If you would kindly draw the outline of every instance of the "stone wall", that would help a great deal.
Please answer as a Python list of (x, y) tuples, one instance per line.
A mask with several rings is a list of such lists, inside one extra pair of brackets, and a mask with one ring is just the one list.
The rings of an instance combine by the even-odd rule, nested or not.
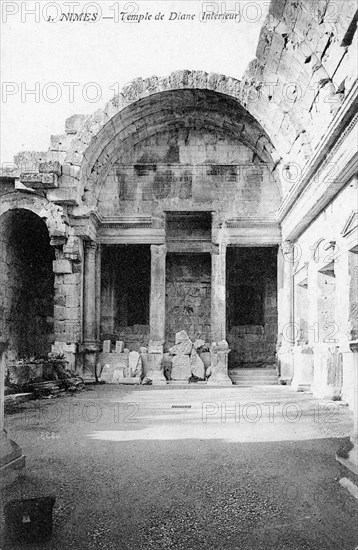
[(247, 217), (266, 218), (273, 220), (279, 200), (279, 191), (276, 183), (270, 175), (270, 168), (258, 158), (252, 150), (239, 141), (226, 136), (218, 130), (210, 132), (206, 130), (198, 131), (190, 129), (190, 120), (188, 129), (163, 132), (146, 139), (121, 157), (109, 174), (100, 193), (98, 207), (103, 215), (107, 216), (123, 213), (136, 213), (139, 207), (142, 213), (150, 214), (156, 219), (159, 226), (164, 224), (163, 210), (170, 210), (176, 207), (180, 210), (191, 210), (195, 207), (203, 206), (224, 213), (228, 218), (240, 215)]
[[(273, 144), (283, 160), (282, 166), (291, 161), (302, 175), (306, 162), (310, 158), (339, 108), (348, 96), (357, 76), (356, 52), (358, 35), (355, 21), (357, 5), (355, 0), (334, 1), (324, 0), (317, 2), (310, 0), (273, 0), (270, 4), (269, 14), (262, 28), (255, 58), (249, 65), (241, 81), (242, 91), (241, 100), (243, 104), (268, 132)], [(282, 177), (284, 195), (289, 192), (291, 185), (289, 178)]]
[(356, 235), (357, 231), (357, 215), (354, 209), (356, 207), (358, 187), (357, 178), (353, 178), (299, 237), (295, 245), (296, 264), (295, 269), (304, 264), (308, 264), (308, 342), (315, 355), (315, 378), (312, 383), (312, 389), (318, 396), (320, 391), (328, 393), (329, 373), (331, 369), (330, 358), (332, 353), (342, 353), (343, 373), (342, 398), (352, 405), (354, 401), (354, 394), (356, 371), (353, 362), (353, 354), (348, 344), (357, 337), (354, 328), (357, 322), (353, 312), (356, 311), (357, 255)]
[(184, 330), (192, 340), (201, 339), (210, 343), (211, 331), (210, 319), (211, 303), (211, 254), (167, 254), (166, 286), (166, 347), (169, 348), (175, 344), (175, 334), (180, 330)]
[[(252, 367), (263, 367), (275, 363), (275, 347), (277, 332), (277, 298), (276, 265), (277, 252), (276, 248), (242, 248), (228, 247), (227, 252), (227, 323), (228, 329), (227, 338), (231, 351), (229, 358), (229, 366)], [(236, 287), (243, 288), (242, 293), (248, 287), (252, 288), (258, 294), (262, 294), (262, 322), (256, 325), (251, 324), (233, 325), (234, 313), (231, 309), (234, 305), (232, 296)]]

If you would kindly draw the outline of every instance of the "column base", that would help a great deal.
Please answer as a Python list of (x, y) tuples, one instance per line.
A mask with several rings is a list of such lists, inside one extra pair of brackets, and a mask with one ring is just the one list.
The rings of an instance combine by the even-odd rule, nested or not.
[(220, 344), (217, 346), (212, 346), (211, 351), (211, 375), (207, 382), (207, 385), (211, 385), (230, 386), (233, 384), (228, 374), (228, 355), (230, 350), (226, 341), (222, 341), (221, 344), (222, 347), (220, 349)]
[(294, 373), (291, 384), (292, 389), (299, 392), (302, 391), (309, 391), (313, 380), (313, 347), (306, 345), (296, 345), (293, 349), (293, 359)]
[(152, 385), (167, 385), (167, 380), (164, 375), (162, 368), (163, 354), (162, 352), (157, 353), (149, 352), (148, 355), (148, 372), (145, 377), (152, 381)]
[(25, 466), (25, 457), (22, 453), (22, 448), (9, 438), (4, 430), (0, 437), (0, 485), (5, 486), (14, 482), (21, 473), (22, 470)]
[(96, 374), (97, 362), (98, 346), (97, 342), (84, 342), (83, 366), (82, 377), (85, 383), (95, 383), (97, 380)]

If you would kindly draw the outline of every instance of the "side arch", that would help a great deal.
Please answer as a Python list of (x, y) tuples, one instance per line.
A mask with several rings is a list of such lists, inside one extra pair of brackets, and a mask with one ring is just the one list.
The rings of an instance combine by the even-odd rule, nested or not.
[(46, 223), (50, 238), (57, 237), (68, 238), (68, 225), (66, 215), (62, 207), (53, 203), (41, 196), (31, 193), (17, 191), (0, 196), (0, 217), (4, 214), (12, 210), (28, 210), (34, 213)]

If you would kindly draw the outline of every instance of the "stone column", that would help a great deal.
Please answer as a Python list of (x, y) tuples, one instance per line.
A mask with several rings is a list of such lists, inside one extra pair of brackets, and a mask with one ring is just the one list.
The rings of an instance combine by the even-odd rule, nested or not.
[(294, 250), (293, 243), (285, 240), (279, 248), (278, 252), (277, 273), (278, 293), (278, 325), (277, 352), (280, 381), (284, 383), (291, 383), (293, 376), (293, 356), (292, 351), (294, 343), (293, 308), (293, 278)]
[(98, 349), (97, 328), (96, 271), (96, 257), (97, 245), (92, 241), (86, 241), (84, 244), (84, 289), (83, 312), (83, 335), (84, 355), (83, 376), (86, 381), (95, 381), (96, 358)]
[(165, 337), (165, 298), (166, 276), (166, 245), (151, 245), (151, 279), (150, 302), (150, 340), (152, 341), (164, 343)]
[(12, 483), (21, 472), (21, 470), (25, 465), (25, 456), (22, 455), (22, 451), (20, 447), (8, 437), (4, 427), (4, 392), (5, 358), (5, 353), (7, 346), (5, 342), (0, 342), (0, 486), (3, 486)]
[(151, 380), (153, 385), (167, 384), (163, 372), (162, 364), (163, 358), (163, 346), (165, 339), (165, 299), (166, 277), (166, 245), (151, 245), (151, 279), (150, 302), (150, 339), (148, 351), (148, 370), (147, 377)]
[(226, 339), (226, 252), (227, 246), (226, 242), (222, 242), (212, 251), (212, 267), (211, 290), (211, 331), (212, 335), (211, 360), (211, 375), (208, 381), (208, 385), (232, 385), (232, 382), (228, 375), (228, 355), (230, 351)]
[(211, 255), (212, 259), (211, 294), (211, 327), (212, 341), (219, 342), (226, 339), (226, 243), (221, 243), (215, 247)]

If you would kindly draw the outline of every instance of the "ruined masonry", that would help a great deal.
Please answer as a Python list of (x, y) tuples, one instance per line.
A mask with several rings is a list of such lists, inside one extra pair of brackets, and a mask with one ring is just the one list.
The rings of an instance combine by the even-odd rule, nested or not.
[[(187, 381), (192, 377), (206, 384), (231, 384), (230, 370), (276, 367), (279, 380), (300, 391), (309, 389), (318, 397), (344, 400), (357, 413), (357, 364), (358, 330), (357, 304), (358, 244), (357, 184), (357, 20), (355, 0), (340, 2), (338, 11), (329, 0), (272, 0), (268, 16), (262, 28), (256, 55), (240, 81), (223, 75), (184, 70), (165, 77), (137, 78), (103, 108), (90, 116), (76, 115), (66, 120), (64, 134), (51, 136), (48, 152), (21, 152), (14, 158), (14, 167), (2, 172), (0, 192), (1, 267), (0, 271), (2, 363), (31, 356), (64, 355), (68, 366), (86, 380), (128, 383), (149, 380), (153, 385)], [(349, 470), (358, 472), (357, 425), (349, 449), (337, 456)], [(21, 463), (21, 451), (2, 434), (3, 467)]]

